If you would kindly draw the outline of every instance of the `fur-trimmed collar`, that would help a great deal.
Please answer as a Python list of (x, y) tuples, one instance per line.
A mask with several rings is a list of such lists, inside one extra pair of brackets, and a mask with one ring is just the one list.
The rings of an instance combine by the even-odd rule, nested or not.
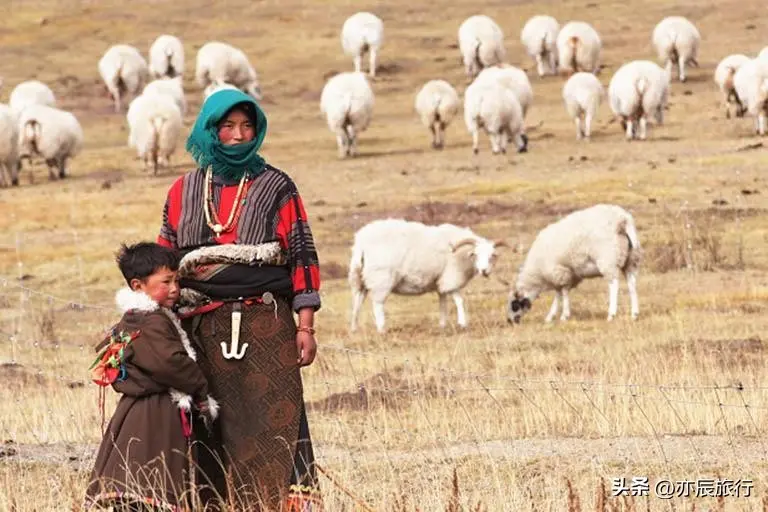
[(122, 314), (130, 310), (136, 310), (150, 312), (159, 309), (159, 304), (146, 294), (139, 291), (135, 291), (128, 287), (123, 287), (115, 294), (115, 303)]

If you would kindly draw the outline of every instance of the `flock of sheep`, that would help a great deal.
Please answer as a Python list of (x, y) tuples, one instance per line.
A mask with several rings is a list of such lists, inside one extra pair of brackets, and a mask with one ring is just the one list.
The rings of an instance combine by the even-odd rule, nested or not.
[[(384, 303), (389, 294), (416, 295), (435, 291), (439, 297), (441, 325), (445, 325), (448, 296), (456, 305), (458, 325), (468, 325), (460, 290), (477, 274), (489, 276), (501, 243), (488, 240), (467, 229), (448, 224), (432, 226), (396, 219), (382, 219), (365, 226), (356, 233), (348, 278), (353, 294), (351, 330), (356, 328), (358, 314), (366, 296), (371, 293), (376, 328), (385, 330)], [(640, 314), (635, 281), (642, 253), (632, 215), (617, 205), (598, 205), (575, 212), (542, 230), (530, 248), (507, 303), (507, 320), (517, 323), (541, 293), (551, 289), (557, 293), (546, 319), (552, 322), (562, 302), (561, 320), (570, 317), (568, 291), (585, 278), (603, 276), (609, 280), (608, 319), (615, 318), (620, 275), (627, 277), (633, 319)], [(177, 145), (187, 107), (182, 79), (185, 67), (184, 48), (178, 37), (163, 34), (150, 46), (148, 63), (137, 48), (120, 43), (109, 48), (98, 62), (98, 70), (118, 114), (127, 102), (128, 143), (149, 168), (167, 164)], [(503, 31), (491, 17), (477, 14), (466, 19), (458, 29), (459, 48), (469, 84), (463, 98), (464, 120), (473, 140), (473, 152), (478, 153), (480, 130), (487, 132), (494, 153), (504, 153), (510, 141), (520, 153), (528, 149), (525, 120), (533, 102), (533, 88), (525, 71), (507, 63)], [(35, 79), (17, 84), (7, 105), (0, 104), (0, 186), (7, 186), (6, 173), (16, 186), (22, 158), (41, 157), (48, 166), (50, 179), (65, 178), (67, 161), (82, 148), (83, 132), (75, 116), (58, 108), (51, 88)], [(687, 19), (672, 15), (658, 23), (651, 38), (664, 67), (646, 59), (624, 63), (611, 78), (607, 91), (612, 112), (620, 119), (628, 140), (646, 138), (649, 118), (662, 124), (674, 65), (680, 81), (686, 81), (686, 66), (697, 66), (700, 31)], [(561, 74), (570, 75), (562, 90), (566, 111), (576, 124), (577, 138), (589, 138), (596, 113), (606, 93), (598, 77), (603, 42), (595, 29), (584, 21), (570, 21), (561, 27), (555, 17), (539, 15), (528, 20), (519, 35), (540, 76)], [(368, 78), (376, 76), (378, 54), (384, 41), (384, 23), (372, 13), (360, 12), (345, 20), (340, 37), (344, 53), (353, 59), (354, 71), (337, 73), (324, 84), (319, 106), (336, 138), (340, 158), (357, 154), (357, 137), (371, 122), (375, 95)], [(714, 78), (722, 92), (727, 117), (735, 104), (737, 117), (748, 113), (755, 118), (757, 133), (765, 134), (768, 109), (768, 47), (756, 58), (731, 54), (718, 65)], [(197, 53), (195, 77), (206, 97), (219, 88), (237, 88), (261, 100), (258, 74), (243, 51), (224, 42), (212, 41), (202, 46)], [(414, 108), (432, 135), (432, 147), (444, 148), (446, 128), (462, 108), (458, 91), (445, 79), (429, 80), (416, 94)], [(368, 54), (368, 77), (361, 69)]]

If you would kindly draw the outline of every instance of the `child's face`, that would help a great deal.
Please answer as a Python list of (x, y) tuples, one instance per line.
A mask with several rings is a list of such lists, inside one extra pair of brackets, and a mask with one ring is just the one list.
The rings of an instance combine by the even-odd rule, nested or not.
[(179, 298), (179, 287), (177, 273), (171, 270), (166, 267), (162, 267), (142, 281), (134, 278), (131, 282), (131, 288), (135, 291), (142, 291), (160, 305), (169, 308), (173, 306)]

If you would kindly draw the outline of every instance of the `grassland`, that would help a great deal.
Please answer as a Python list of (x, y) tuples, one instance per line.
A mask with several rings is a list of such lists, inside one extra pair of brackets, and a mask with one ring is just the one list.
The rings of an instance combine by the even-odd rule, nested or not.
[[(191, 126), (203, 95), (193, 80), (194, 53), (206, 40), (221, 39), (244, 48), (260, 74), (270, 129), (263, 150), (268, 161), (292, 174), (305, 198), (323, 269), (323, 308), (317, 317), (319, 356), (304, 374), (310, 421), (319, 461), (335, 481), (376, 510), (456, 510), (451, 503), (493, 511), (568, 510), (600, 508), (601, 480), (609, 493), (611, 477), (754, 479), (753, 498), (703, 499), (606, 498), (605, 510), (762, 510), (768, 479), (766, 345), (768, 300), (765, 150), (752, 133), (750, 119), (725, 121), (711, 73), (719, 60), (732, 52), (754, 55), (766, 44), (764, 7), (760, 3), (631, 1), (414, 3), (410, 2), (279, 1), (179, 2), (145, 0), (132, 2), (41, 1), (6, 3), (0, 22), (2, 102), (16, 83), (35, 77), (51, 85), (62, 107), (76, 114), (85, 129), (85, 149), (71, 164), (71, 179), (49, 183), (42, 164), (24, 171), (20, 188), (0, 190), (0, 465), (0, 510), (71, 510), (80, 501), (100, 429), (96, 388), (86, 380), (92, 345), (116, 317), (111, 298), (122, 282), (111, 257), (120, 242), (156, 237), (166, 191), (175, 178), (193, 167), (191, 159), (179, 149), (171, 167), (156, 177), (146, 175), (128, 147), (125, 117), (114, 113), (99, 81), (95, 63), (111, 43), (125, 42), (146, 50), (157, 35), (167, 32), (182, 37), (187, 53), (186, 90), (190, 108), (184, 132)], [(666, 125), (650, 129), (650, 141), (627, 144), (604, 103), (592, 142), (578, 143), (561, 101), (562, 77), (538, 78), (517, 37), (527, 17), (541, 12), (592, 22), (604, 39), (603, 85), (625, 60), (654, 57), (649, 38), (655, 22), (672, 13), (690, 17), (703, 33), (700, 64), (684, 85), (674, 81)], [(367, 303), (362, 333), (347, 333), (349, 301), (345, 272), (353, 232), (367, 221), (389, 215), (425, 221), (461, 223), (522, 249), (503, 252), (493, 279), (475, 278), (466, 290), (470, 329), (437, 328), (437, 297), (391, 298), (387, 305), (389, 333), (376, 335)], [(607, 283), (597, 280), (583, 283), (572, 295), (572, 320), (544, 326), (549, 297), (540, 298), (523, 325), (511, 328), (504, 319), (504, 299), (528, 246), (539, 229), (571, 210), (600, 202), (619, 203), (634, 213), (647, 256), (639, 279), (641, 318), (628, 321), (628, 300), (622, 287), (619, 319), (606, 323)], [(529, 154), (492, 156), (486, 138), (477, 157), (460, 119), (449, 127), (446, 150), (434, 152), (413, 111), (413, 97), (426, 79), (446, 78), (462, 92), (466, 86), (455, 35), (462, 20), (478, 11), (495, 17), (507, 35), (508, 62), (528, 69), (536, 95), (527, 122), (531, 139)], [(380, 74), (373, 82), (376, 99), (374, 123), (360, 138), (358, 159), (337, 160), (334, 140), (318, 110), (324, 79), (353, 65), (341, 52), (338, 32), (346, 16), (367, 8), (384, 18), (386, 30)], [(357, 510), (354, 500), (324, 476), (327, 510)]]

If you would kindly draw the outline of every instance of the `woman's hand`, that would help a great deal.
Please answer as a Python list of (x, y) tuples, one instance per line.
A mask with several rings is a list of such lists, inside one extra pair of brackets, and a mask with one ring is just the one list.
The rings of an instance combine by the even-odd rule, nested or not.
[(299, 356), (297, 361), (300, 367), (310, 365), (315, 359), (317, 348), (317, 343), (314, 335), (305, 331), (298, 331), (296, 335), (296, 343)]

